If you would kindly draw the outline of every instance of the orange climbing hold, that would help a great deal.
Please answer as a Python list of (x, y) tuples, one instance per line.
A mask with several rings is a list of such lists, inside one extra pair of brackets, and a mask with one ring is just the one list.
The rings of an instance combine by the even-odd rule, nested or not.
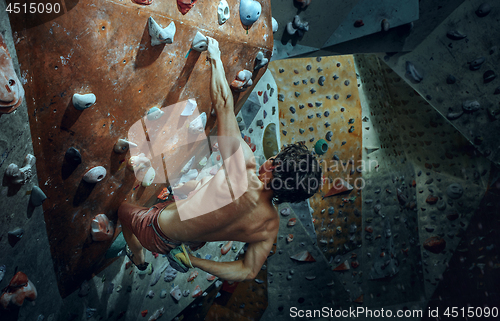
[(228, 253), (232, 246), (233, 242), (234, 241), (230, 241), (226, 243), (221, 249), (221, 254), (224, 255)]
[(161, 200), (164, 200), (168, 197), (170, 193), (167, 187), (163, 188), (162, 190), (157, 197), (157, 198)]

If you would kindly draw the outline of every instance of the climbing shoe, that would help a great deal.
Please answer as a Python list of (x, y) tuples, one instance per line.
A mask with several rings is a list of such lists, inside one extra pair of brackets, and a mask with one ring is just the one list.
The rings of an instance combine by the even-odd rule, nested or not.
[(187, 273), (189, 269), (189, 268), (193, 268), (193, 267), (189, 258), (189, 256), (185, 247), (183, 243), (181, 245), (173, 249), (167, 254), (167, 258), (169, 262), (172, 267), (173, 268), (179, 272), (183, 273)]
[(137, 266), (138, 270), (137, 274), (142, 275), (151, 275), (153, 272), (153, 267), (151, 263), (145, 262), (145, 263), (138, 265)]

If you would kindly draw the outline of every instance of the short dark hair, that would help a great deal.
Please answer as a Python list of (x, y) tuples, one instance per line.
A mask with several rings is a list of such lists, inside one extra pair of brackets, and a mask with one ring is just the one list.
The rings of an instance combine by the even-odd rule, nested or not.
[[(272, 165), (277, 167), (273, 171), (273, 178), (271, 181), (271, 188), (274, 192), (273, 198), (273, 202), (277, 204), (285, 202), (294, 203), (302, 201), (312, 196), (317, 192), (321, 185), (322, 175), (322, 170), (316, 158), (307, 148), (304, 142), (297, 143), (283, 146), (282, 150), (276, 155)], [(313, 188), (310, 187), (314, 184)]]

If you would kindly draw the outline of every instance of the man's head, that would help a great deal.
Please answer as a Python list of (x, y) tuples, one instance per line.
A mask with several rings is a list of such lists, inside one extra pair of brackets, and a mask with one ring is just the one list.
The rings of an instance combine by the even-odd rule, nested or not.
[(299, 202), (308, 198), (315, 194), (321, 185), (322, 175), (322, 170), (317, 160), (305, 146), (303, 142), (283, 146), (282, 150), (275, 156), (270, 158), (263, 164), (259, 170), (260, 177), (267, 181), (267, 187), (273, 190), (273, 200), (275, 204), (286, 202), (294, 203)]

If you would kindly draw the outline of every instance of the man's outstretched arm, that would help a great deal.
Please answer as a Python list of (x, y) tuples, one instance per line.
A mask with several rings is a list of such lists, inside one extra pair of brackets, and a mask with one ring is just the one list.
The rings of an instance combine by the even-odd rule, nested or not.
[(239, 147), (243, 146), (243, 153), (247, 165), (252, 158), (253, 161), (253, 154), (247, 144), (242, 140), (235, 114), (233, 96), (230, 87), (226, 78), (223, 65), (220, 56), (221, 55), (218, 43), (215, 39), (208, 37), (208, 56), (211, 62), (212, 75), (211, 76), (211, 95), (212, 103), (217, 115), (217, 121), (219, 142), (219, 146), (222, 158), (225, 159), (234, 154)]
[(255, 243), (251, 243), (246, 251), (244, 259), (231, 262), (217, 262), (198, 258), (190, 255), (190, 259), (193, 266), (201, 269), (224, 280), (231, 281), (242, 281), (254, 279), (257, 275), (268, 256), (273, 245), (275, 238), (274, 236), (267, 240)]

